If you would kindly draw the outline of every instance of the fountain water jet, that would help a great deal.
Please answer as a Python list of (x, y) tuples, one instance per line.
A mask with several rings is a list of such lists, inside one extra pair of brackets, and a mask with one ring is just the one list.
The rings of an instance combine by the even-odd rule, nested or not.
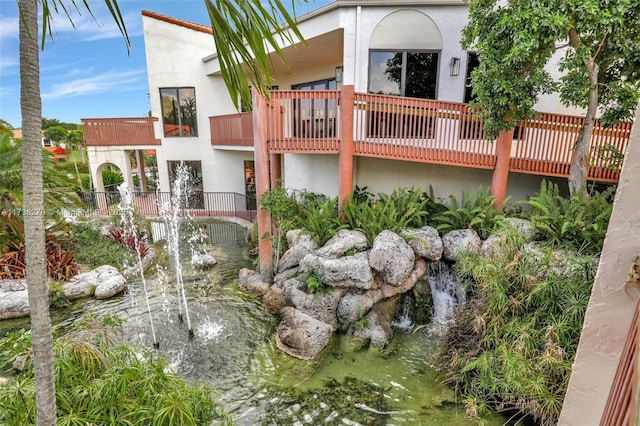
[(141, 246), (142, 242), (135, 223), (134, 212), (134, 206), (133, 199), (130, 188), (125, 183), (118, 186), (121, 199), (119, 206), (121, 221), (125, 240), (133, 239), (133, 247), (137, 257), (139, 272), (145, 297), (146, 305), (150, 323), (154, 348), (158, 349), (160, 344), (156, 336), (154, 324), (149, 301), (149, 296), (142, 263)]
[(183, 312), (183, 307), (187, 322), (189, 338), (193, 338), (194, 334), (191, 323), (186, 296), (180, 256), (180, 228), (184, 218), (181, 212), (187, 208), (190, 194), (190, 169), (182, 161), (175, 170), (175, 179), (171, 186), (171, 196), (169, 202), (160, 202), (160, 197), (158, 197), (158, 205), (160, 214), (164, 221), (166, 228), (166, 232), (168, 251), (172, 254), (174, 265), (174, 270), (176, 277), (176, 288), (178, 299), (178, 317), (180, 321), (184, 321)]

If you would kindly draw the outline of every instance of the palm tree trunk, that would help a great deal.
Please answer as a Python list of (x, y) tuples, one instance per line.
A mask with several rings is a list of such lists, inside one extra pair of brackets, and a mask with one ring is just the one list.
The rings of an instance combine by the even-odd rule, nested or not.
[(27, 279), (30, 311), (33, 355), (36, 386), (37, 426), (56, 425), (55, 379), (53, 365), (53, 348), (51, 322), (49, 312), (49, 290), (47, 277), (45, 251), (45, 228), (43, 182), (43, 156), (41, 144), (42, 131), (41, 118), (41, 101), (39, 79), (38, 0), (19, 0), (20, 77), (21, 81), (21, 105), (23, 136), (22, 152), (25, 240), (26, 249)]
[(590, 147), (590, 143), (592, 135), (597, 111), (599, 91), (598, 90), (598, 81), (599, 67), (593, 58), (589, 58), (586, 67), (589, 75), (590, 85), (589, 95), (587, 109), (583, 126), (580, 131), (574, 147), (573, 157), (568, 180), (569, 190), (572, 195), (582, 192), (586, 195), (586, 187), (588, 174)]

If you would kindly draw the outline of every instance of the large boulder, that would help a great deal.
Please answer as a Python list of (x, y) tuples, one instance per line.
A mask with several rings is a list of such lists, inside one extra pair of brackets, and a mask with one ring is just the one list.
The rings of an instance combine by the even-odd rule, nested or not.
[(263, 281), (259, 273), (250, 269), (246, 268), (242, 268), (239, 273), (239, 286), (247, 291), (252, 294), (258, 296), (262, 296), (266, 293), (270, 286), (270, 284)]
[(70, 300), (93, 296), (102, 299), (110, 297), (123, 291), (126, 284), (126, 278), (116, 268), (109, 265), (103, 265), (91, 271), (77, 275), (63, 285), (62, 290), (64, 296)]
[(437, 261), (441, 259), (443, 252), (443, 244), (438, 231), (434, 228), (430, 226), (426, 226), (416, 229), (407, 229), (403, 230), (403, 234), (408, 237), (409, 243), (417, 256), (433, 261)]
[(445, 260), (456, 262), (460, 254), (464, 252), (479, 253), (481, 249), (482, 241), (476, 231), (472, 229), (462, 229), (450, 231), (442, 236), (443, 247), (443, 256)]
[(367, 237), (363, 232), (354, 230), (342, 229), (326, 242), (324, 246), (317, 250), (316, 254), (323, 257), (331, 258), (335, 258), (343, 256), (350, 251), (359, 251), (364, 250), (368, 247)]
[(0, 280), (0, 320), (4, 319), (8, 319), (28, 316), (30, 312), (29, 307), (28, 294), (26, 280)]
[(317, 245), (311, 236), (302, 232), (301, 230), (293, 230), (287, 232), (287, 240), (290, 248), (286, 251), (278, 262), (278, 271), (282, 272), (297, 266), (304, 256), (313, 251), (317, 246)]
[(372, 248), (369, 253), (369, 258), (370, 266), (379, 273), (384, 283), (394, 286), (400, 286), (409, 276), (414, 267), (415, 261), (415, 253), (409, 244), (401, 237), (397, 234), (388, 230), (384, 230), (374, 240)]
[(346, 256), (335, 259), (329, 259), (313, 253), (309, 254), (302, 259), (299, 266), (299, 271), (302, 273), (317, 271), (320, 280), (326, 285), (333, 287), (342, 287), (364, 289), (368, 289), (372, 288), (373, 282), (373, 275), (369, 264), (368, 253), (364, 252), (360, 252), (352, 256)]
[(343, 288), (337, 288), (330, 291), (320, 291), (313, 294), (303, 290), (304, 286), (291, 285), (285, 287), (285, 300), (297, 309), (309, 315), (318, 320), (331, 325), (335, 329), (337, 326), (337, 319), (336, 314), (338, 303), (347, 290)]
[(292, 356), (304, 360), (311, 360), (317, 357), (320, 352), (329, 344), (334, 329), (330, 325), (316, 319), (292, 307), (285, 307), (280, 312), (281, 320), (276, 333), (276, 344), (279, 349)]

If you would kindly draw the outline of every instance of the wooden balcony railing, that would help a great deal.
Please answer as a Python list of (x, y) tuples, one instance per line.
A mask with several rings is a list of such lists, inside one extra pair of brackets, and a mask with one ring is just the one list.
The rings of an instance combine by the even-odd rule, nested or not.
[(152, 117), (139, 117), (137, 118), (111, 118), (89, 119), (82, 119), (83, 130), (86, 143), (87, 146), (122, 146), (129, 145), (133, 146), (150, 145), (161, 145), (161, 140), (155, 138), (153, 123), (159, 119)]
[(254, 143), (253, 138), (253, 115), (250, 111), (246, 113), (239, 113), (213, 117), (209, 117), (211, 136), (211, 144), (222, 146), (240, 146), (253, 147)]
[[(487, 140), (482, 129), (482, 121), (462, 103), (369, 94), (355, 93), (353, 105), (353, 125), (354, 155), (361, 156), (489, 169), (493, 169), (496, 161), (495, 141)], [(338, 153), (340, 148), (341, 126), (340, 107), (340, 90), (321, 90), (317, 91), (272, 91), (267, 114), (267, 143), (270, 153)], [(567, 177), (572, 159), (572, 149), (583, 121), (583, 117), (557, 114), (541, 113), (537, 119), (517, 123), (511, 150), (510, 171), (549, 176)], [(591, 158), (588, 179), (606, 182), (618, 182), (622, 157), (629, 139), (632, 123), (624, 123), (606, 129), (596, 121), (590, 149)]]
[[(496, 162), (496, 149), (494, 141), (486, 140), (481, 121), (465, 104), (460, 103), (370, 94), (355, 93), (353, 104), (353, 127), (354, 155), (360, 156), (488, 169), (493, 169)], [(268, 150), (272, 153), (313, 153), (338, 154), (341, 141), (340, 90), (300, 91), (272, 91), (266, 118)], [(567, 177), (572, 159), (572, 149), (583, 121), (583, 117), (546, 113), (540, 113), (537, 119), (518, 122), (513, 138), (509, 171), (548, 176)], [(153, 117), (138, 118), (82, 119), (87, 146), (160, 145), (160, 140), (153, 137)], [(617, 182), (622, 158), (629, 140), (632, 123), (624, 123), (606, 129), (596, 121), (590, 148), (591, 156), (588, 179), (605, 182)], [(249, 112), (210, 117), (211, 145), (253, 147), (253, 114)]]

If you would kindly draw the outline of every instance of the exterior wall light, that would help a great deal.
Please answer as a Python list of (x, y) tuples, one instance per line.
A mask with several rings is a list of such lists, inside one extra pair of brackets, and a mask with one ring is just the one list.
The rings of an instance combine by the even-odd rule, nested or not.
[(452, 57), (450, 63), (450, 76), (458, 76), (460, 73), (460, 58), (458, 57)]
[(335, 79), (338, 84), (343, 82), (343, 73), (344, 71), (343, 66), (337, 66), (335, 69)]

